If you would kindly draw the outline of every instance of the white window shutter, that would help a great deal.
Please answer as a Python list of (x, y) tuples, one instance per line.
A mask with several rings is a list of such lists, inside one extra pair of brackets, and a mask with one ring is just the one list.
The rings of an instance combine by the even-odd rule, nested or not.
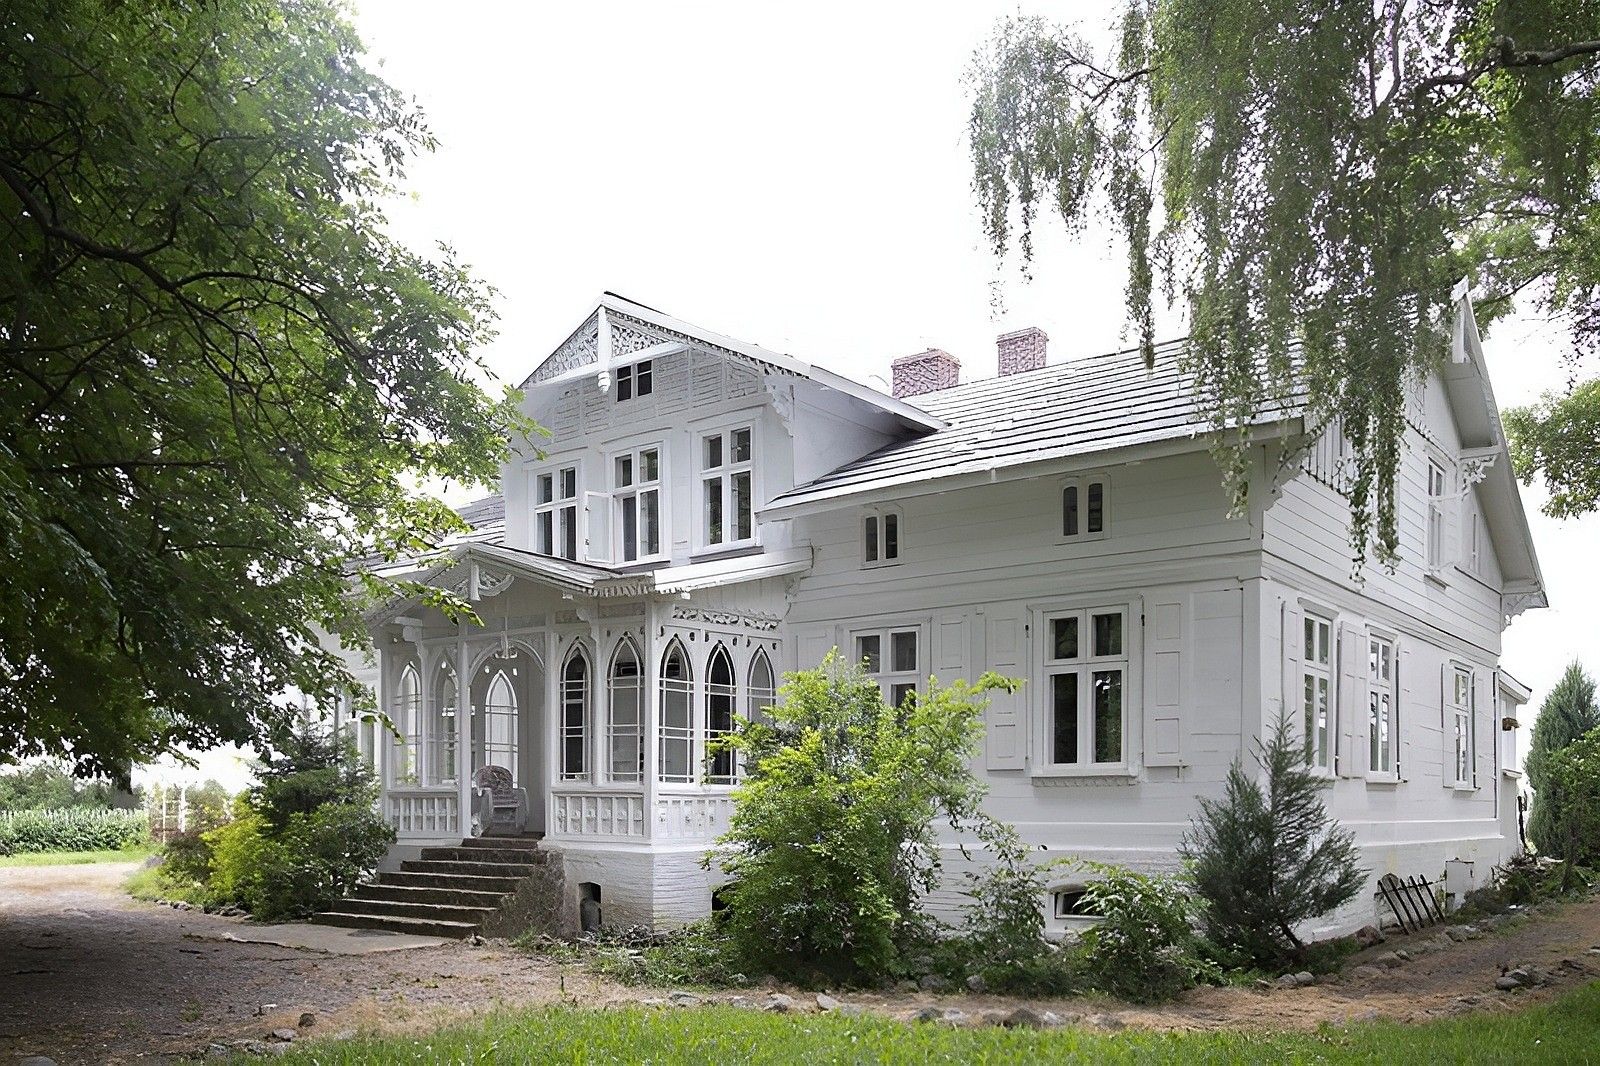
[(1187, 618), (1187, 596), (1178, 596), (1169, 600), (1155, 599), (1145, 609), (1143, 763), (1148, 766), (1182, 766), (1183, 756), (1182, 714), (1185, 694), (1192, 690), (1186, 679), (1183, 649)]
[(606, 563), (613, 561), (611, 528), (612, 497), (608, 492), (584, 492), (586, 520), (586, 559), (591, 562)]
[(1339, 649), (1338, 708), (1337, 735), (1338, 739), (1337, 770), (1339, 777), (1364, 777), (1368, 761), (1364, 753), (1365, 745), (1359, 742), (1366, 734), (1367, 681), (1366, 666), (1368, 635), (1364, 627), (1344, 621), (1340, 624)]
[[(1026, 766), (1027, 709), (1030, 703), (1029, 685), (1016, 692), (993, 691), (985, 715), (985, 764), (988, 770), (1022, 770)], [(1025, 641), (1023, 619), (1015, 616), (989, 616), (985, 621), (986, 668), (1007, 677), (1025, 677)]]
[[(1302, 671), (1304, 632), (1304, 614), (1296, 602), (1290, 601), (1284, 604), (1282, 629), (1283, 673), (1283, 712), (1288, 718), (1293, 736), (1304, 741), (1303, 684)], [(1273, 724), (1269, 722), (1267, 726), (1269, 731)]]
[(1411, 685), (1414, 672), (1414, 657), (1407, 644), (1402, 639), (1396, 646), (1396, 669), (1398, 673), (1398, 698), (1391, 727), (1391, 734), (1396, 760), (1396, 776), (1402, 780), (1411, 772), (1412, 746), (1409, 712), (1415, 703)]

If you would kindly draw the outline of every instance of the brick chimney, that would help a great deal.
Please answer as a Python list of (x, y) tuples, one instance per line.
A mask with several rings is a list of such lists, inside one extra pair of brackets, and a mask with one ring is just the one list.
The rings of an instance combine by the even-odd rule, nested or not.
[(917, 354), (898, 357), (892, 361), (892, 395), (897, 398), (913, 396), (948, 388), (959, 383), (960, 361), (943, 350), (930, 349)]
[(1048, 336), (1037, 327), (1029, 327), (1000, 335), (997, 339), (999, 375), (1003, 377), (1018, 373), (1039, 369), (1045, 366)]

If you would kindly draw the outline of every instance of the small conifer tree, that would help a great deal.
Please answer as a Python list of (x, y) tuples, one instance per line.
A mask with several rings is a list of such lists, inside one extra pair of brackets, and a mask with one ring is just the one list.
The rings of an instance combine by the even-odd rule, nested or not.
[(1294, 928), (1301, 922), (1333, 910), (1356, 897), (1366, 879), (1353, 838), (1328, 815), (1320, 794), (1330, 783), (1306, 765), (1304, 750), (1284, 716), (1254, 754), (1264, 776), (1258, 781), (1236, 760), (1228, 773), (1223, 800), (1200, 799), (1200, 812), (1180, 846), (1197, 895), (1203, 902), (1202, 923), (1209, 938), (1219, 946), (1242, 953), (1260, 965), (1275, 965), (1299, 956), (1304, 946)]
[(1543, 701), (1533, 728), (1530, 746), (1525, 765), (1529, 786), (1534, 790), (1534, 800), (1526, 830), (1529, 841), (1542, 854), (1561, 855), (1565, 849), (1554, 826), (1560, 819), (1558, 790), (1551, 787), (1549, 763), (1553, 756), (1600, 725), (1600, 705), (1596, 701), (1596, 682), (1574, 660)]

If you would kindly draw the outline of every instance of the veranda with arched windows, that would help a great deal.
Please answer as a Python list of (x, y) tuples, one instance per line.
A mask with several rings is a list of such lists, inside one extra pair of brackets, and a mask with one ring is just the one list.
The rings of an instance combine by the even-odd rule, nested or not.
[[(658, 839), (703, 841), (724, 831), (741, 766), (733, 753), (719, 750), (717, 740), (773, 701), (782, 649), (773, 612), (695, 609), (681, 595), (587, 596), (540, 575), (507, 571), (497, 575), (447, 570), (437, 578), (465, 591), (482, 625), (447, 618), (414, 601), (375, 629), (380, 656), (380, 705), (396, 731), (379, 753), (386, 811), (405, 845), (449, 842), (483, 831), (481, 786), (490, 767), (500, 767), (525, 797), (516, 829), (575, 844)], [(531, 568), (574, 569), (541, 559)]]

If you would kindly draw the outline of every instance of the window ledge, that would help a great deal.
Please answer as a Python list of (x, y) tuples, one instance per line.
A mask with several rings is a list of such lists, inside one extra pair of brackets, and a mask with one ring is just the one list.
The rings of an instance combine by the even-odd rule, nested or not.
[(1135, 783), (1137, 776), (1134, 771), (1124, 766), (1076, 769), (1065, 769), (1055, 768), (1035, 771), (1032, 776), (1033, 785), (1045, 787), (1106, 784), (1127, 785)]
[(725, 545), (698, 547), (690, 556), (690, 561), (698, 563), (723, 559), (757, 555), (762, 553), (762, 546), (752, 540)]
[(1469, 795), (1478, 792), (1478, 787), (1474, 785), (1470, 784), (1451, 783), (1444, 787), (1455, 793)]
[(1442, 589), (1448, 588), (1448, 582), (1445, 577), (1443, 572), (1439, 570), (1427, 570), (1424, 575), (1425, 582), (1430, 583)]
[(1391, 788), (1399, 786), (1402, 782), (1399, 777), (1391, 775), (1370, 775), (1366, 776), (1367, 787), (1386, 788)]
[(1501, 772), (1503, 777), (1514, 779), (1521, 779), (1524, 775), (1524, 771), (1510, 768), (1502, 768)]

